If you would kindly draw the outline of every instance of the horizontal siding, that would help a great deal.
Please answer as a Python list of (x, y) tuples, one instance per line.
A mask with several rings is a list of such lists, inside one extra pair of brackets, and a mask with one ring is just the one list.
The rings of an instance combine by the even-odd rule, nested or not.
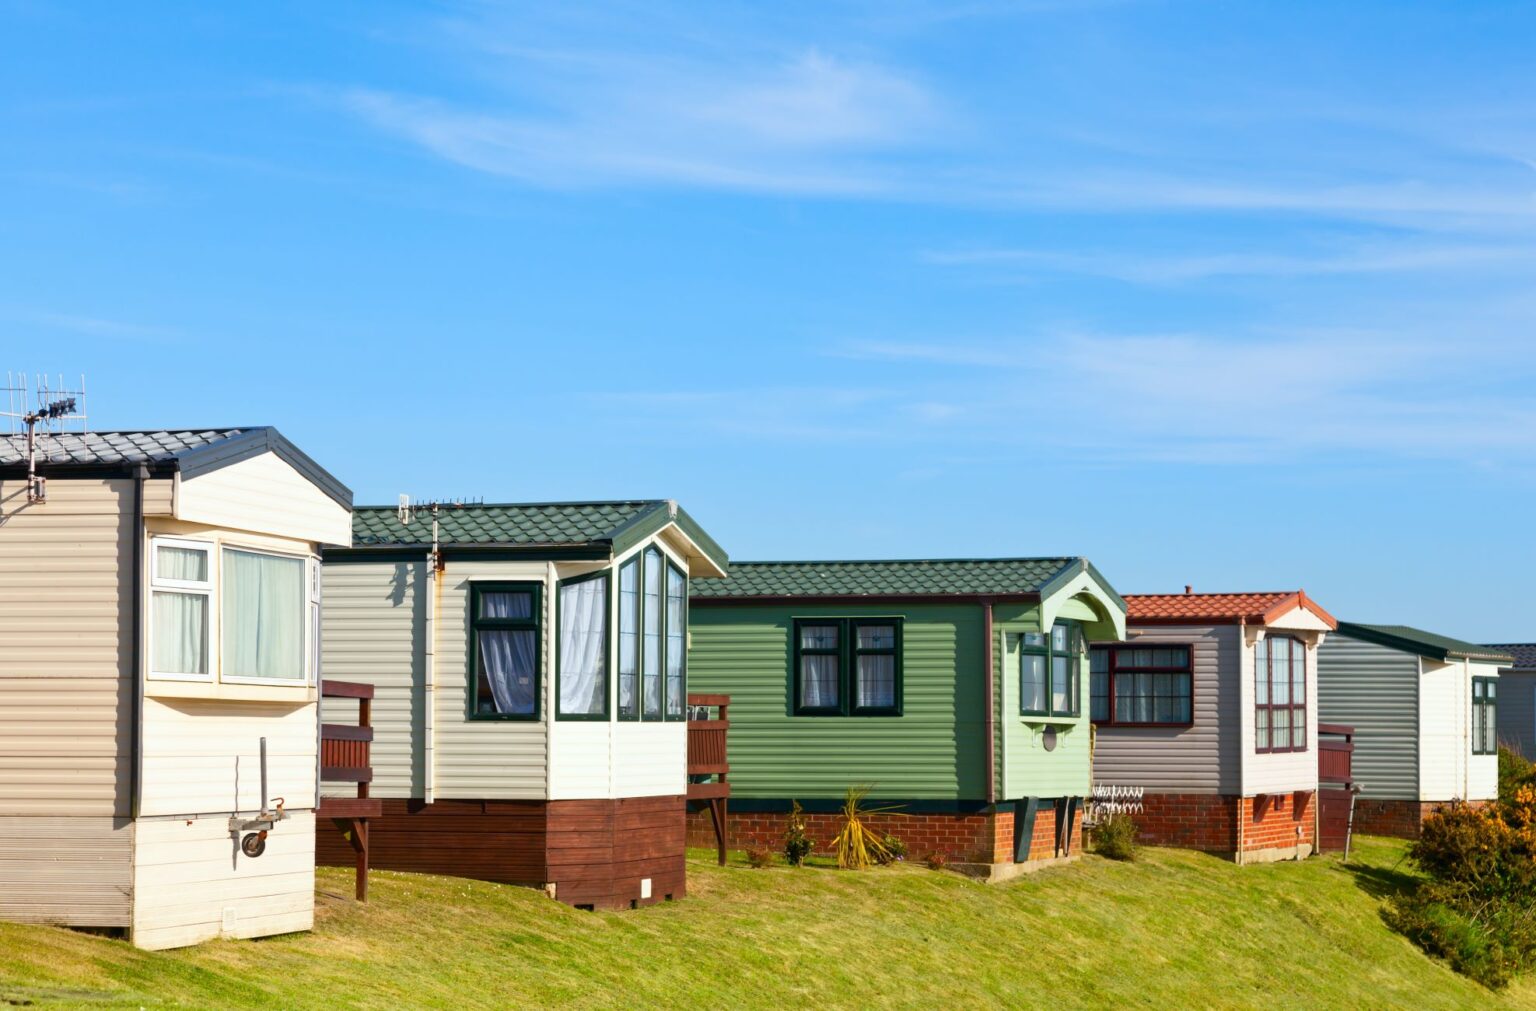
[[(133, 942), (143, 948), (158, 949), (182, 946), (217, 937), (257, 937), (310, 929), (313, 923), (315, 822), (312, 812), (298, 812), (269, 832), (265, 854), (253, 859), (235, 851), (226, 820), (220, 817), (185, 819), (140, 819), (135, 825)], [(226, 912), (232, 917), (232, 927), (225, 929)]]
[[(621, 798), (676, 796), (686, 793), (687, 779), (687, 731), (685, 722), (640, 723), (623, 722), (614, 724), (614, 789), (613, 796)], [(561, 762), (567, 758), (562, 753)]]
[(222, 813), (260, 810), (260, 739), (267, 738), (270, 797), (283, 797), (289, 809), (313, 808), (317, 754), (317, 707), (315, 703), (286, 704), (261, 702), (145, 698), (144, 703), (143, 765), (140, 814), (147, 816)]
[(176, 503), (177, 519), (231, 529), (267, 533), (313, 542), (351, 545), (351, 513), (275, 454), (269, 452), (181, 481)]
[(1020, 715), (1020, 644), (1022, 633), (1039, 630), (1039, 614), (1033, 607), (1020, 619), (1001, 611), (995, 614), (994, 674), (998, 679), (998, 728), (1002, 743), (998, 795), (1001, 800), (1017, 800), (1029, 797), (1081, 796), (1087, 794), (1091, 780), (1090, 723), (1087, 714), (1088, 689), (1086, 653), (1081, 662), (1079, 717), (1074, 719), (1052, 719), (1048, 724), (1056, 728), (1057, 740), (1053, 750), (1046, 751), (1044, 731), (1047, 723)]
[(0, 815), (53, 815), (109, 819), (130, 813), (128, 757), (132, 717), (130, 636), (133, 482), (127, 479), (97, 480), (51, 480), (46, 504), (26, 505), (24, 481), (0, 481)]
[[(424, 796), (424, 643), (426, 562), (384, 562), (360, 564), (328, 564), (323, 568), (322, 665), (325, 678), (371, 684), (377, 689), (370, 708), (374, 735), (370, 757), (374, 774), (371, 792), (376, 797), (409, 798)], [(356, 724), (357, 702), (343, 699), (324, 699), (321, 704), (324, 722)], [(356, 788), (342, 784), (325, 784), (324, 792), (350, 796)]]
[(129, 924), (131, 887), (131, 827), (128, 819), (108, 817), (0, 816), (0, 920), (98, 927), (124, 927)]
[(1348, 725), (1356, 729), (1352, 771), (1366, 798), (1416, 800), (1418, 796), (1418, 657), (1336, 633), (1329, 634), (1319, 649), (1319, 721)]
[(607, 798), (612, 796), (616, 772), (613, 761), (615, 723), (610, 722), (557, 720), (551, 724), (549, 733), (551, 761), (550, 766), (549, 799)]
[(1241, 719), (1238, 684), (1241, 673), (1241, 637), (1237, 625), (1130, 628), (1128, 638), (1137, 644), (1186, 644), (1191, 647), (1193, 678), (1193, 726), (1186, 728), (1099, 727), (1093, 761), (1094, 783), (1138, 787), (1159, 791), (1237, 795), (1241, 790)]
[[(931, 606), (863, 607), (706, 607), (690, 608), (689, 686), (691, 691), (731, 695), (728, 748), (733, 796), (751, 798), (837, 798), (851, 785), (874, 785), (877, 796), (941, 800), (984, 798), (982, 636), (979, 608)], [(904, 715), (897, 717), (791, 717), (790, 638), (793, 617), (899, 615), (905, 615), (903, 642)]]
[(1499, 740), (1516, 748), (1529, 759), (1536, 759), (1536, 673), (1506, 669), (1501, 672), (1498, 688), (1496, 715)]

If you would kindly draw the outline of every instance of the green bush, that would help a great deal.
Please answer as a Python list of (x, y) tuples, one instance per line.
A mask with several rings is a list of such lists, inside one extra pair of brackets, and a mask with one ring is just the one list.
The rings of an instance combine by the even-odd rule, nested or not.
[(758, 869), (764, 869), (773, 865), (774, 857), (771, 851), (761, 848), (749, 848), (746, 852), (747, 861), (751, 867)]
[(883, 839), (884, 853), (876, 861), (881, 864), (885, 864), (905, 860), (907, 853), (907, 847), (903, 841), (891, 834), (886, 834)]
[(1138, 826), (1133, 818), (1124, 814), (1112, 814), (1100, 821), (1093, 827), (1092, 838), (1095, 852), (1110, 859), (1125, 861), (1133, 861), (1136, 855)]
[(1505, 804), (1514, 804), (1518, 789), (1523, 786), (1536, 786), (1536, 765), (1515, 750), (1505, 745), (1500, 745), (1497, 750), (1499, 795), (1500, 801)]
[(801, 867), (813, 848), (813, 842), (807, 834), (804, 813), (799, 801), (792, 801), (792, 809), (787, 819), (784, 840), (784, 855), (787, 863), (793, 867)]
[(1428, 882), (1411, 893), (1394, 899), (1385, 914), (1388, 923), (1428, 953), (1445, 959), (1453, 969), (1493, 990), (1507, 986), (1516, 975), (1536, 965), (1536, 905), (1529, 903), (1468, 903), (1466, 890)]

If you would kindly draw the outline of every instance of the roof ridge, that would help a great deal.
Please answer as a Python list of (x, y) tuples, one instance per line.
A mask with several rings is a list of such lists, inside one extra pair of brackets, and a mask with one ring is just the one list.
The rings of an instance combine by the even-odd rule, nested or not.
[[(638, 498), (632, 499), (589, 500), (563, 500), (532, 502), (494, 502), (454, 504), (450, 503), (440, 503), (445, 506), (458, 509), (497, 508), (531, 508), (561, 506), (588, 507), (597, 506), (646, 505), (663, 504), (670, 500), (657, 498)], [(354, 512), (369, 510), (396, 511), (399, 505), (361, 505), (354, 507)], [(427, 507), (413, 504), (412, 509), (417, 510)]]
[(862, 559), (801, 559), (779, 560), (731, 560), (731, 567), (751, 565), (856, 565), (889, 564), (956, 563), (1075, 561), (1082, 557), (1074, 555), (1043, 555), (1039, 556), (978, 557)]

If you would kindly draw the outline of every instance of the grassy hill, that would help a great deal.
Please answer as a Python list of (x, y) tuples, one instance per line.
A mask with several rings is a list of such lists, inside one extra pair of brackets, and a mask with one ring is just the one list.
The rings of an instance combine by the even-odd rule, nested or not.
[(1125, 866), (1094, 857), (1002, 886), (981, 886), (946, 872), (905, 865), (858, 874), (825, 868), (719, 869), (701, 853), (691, 862), (688, 900), (644, 910), (593, 914), (562, 907), (531, 890), (456, 879), (377, 872), (368, 906), (351, 903), (348, 873), (322, 868), (316, 931), (255, 942), (219, 942), (167, 953), (138, 952), (122, 942), (56, 929), (0, 924), (0, 1005), (119, 1007), (500, 1007), (516, 1005), (842, 1007), (846, 1006), (1295, 1007), (1536, 1008), (1536, 980), (1495, 996), (1429, 960), (1381, 924), (1381, 898), (1407, 880), (1399, 843), (1365, 839), (1348, 868), (1335, 858), (1240, 869), (1218, 859), (1185, 851), (1145, 850), (1142, 861)]

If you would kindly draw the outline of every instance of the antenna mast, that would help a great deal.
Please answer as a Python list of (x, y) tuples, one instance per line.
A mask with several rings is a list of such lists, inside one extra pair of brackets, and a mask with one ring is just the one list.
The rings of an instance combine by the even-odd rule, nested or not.
[[(80, 376), (79, 389), (72, 391), (67, 389), (61, 373), (54, 387), (46, 375), (38, 375), (34, 392), (35, 406), (28, 408), (28, 386), (26, 373), (8, 373), (6, 390), (8, 397), (7, 410), (0, 413), (11, 419), (12, 434), (16, 434), (16, 422), (25, 427), (27, 454), (27, 500), (29, 504), (46, 504), (46, 478), (36, 474), (38, 436), (55, 436), (65, 432), (69, 423), (77, 423), (81, 432), (87, 431), (87, 416), (83, 407), (86, 395), (84, 375)], [(37, 432), (41, 423), (43, 432)]]

